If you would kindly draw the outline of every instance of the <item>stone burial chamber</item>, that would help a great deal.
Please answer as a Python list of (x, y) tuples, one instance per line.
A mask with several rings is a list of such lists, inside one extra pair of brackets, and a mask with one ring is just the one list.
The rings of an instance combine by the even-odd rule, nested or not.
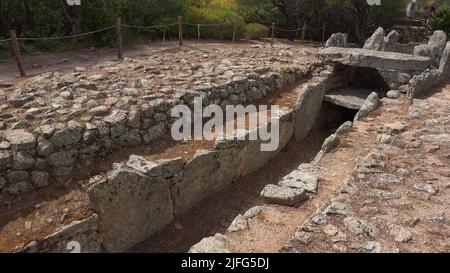
[[(8, 177), (6, 185), (9, 193), (12, 185), (29, 184), (30, 174), (35, 182), (39, 177), (35, 172), (42, 172), (46, 182), (40, 187), (48, 187), (47, 182), (60, 175), (58, 171), (67, 170), (66, 174), (76, 170), (85, 176), (79, 182), (93, 211), (88, 217), (61, 228), (55, 233), (32, 242), (16, 251), (23, 252), (65, 252), (65, 243), (72, 241), (82, 242), (86, 247), (82, 252), (120, 252), (125, 251), (167, 226), (175, 217), (183, 214), (204, 199), (226, 188), (239, 178), (259, 170), (267, 164), (294, 138), (299, 141), (305, 138), (313, 128), (319, 115), (332, 74), (317, 59), (304, 65), (291, 58), (296, 63), (271, 70), (258, 68), (244, 77), (236, 77), (217, 86), (183, 92), (171, 99), (154, 99), (135, 96), (135, 101), (144, 100), (142, 106), (128, 109), (112, 109), (96, 114), (90, 122), (77, 119), (68, 121), (66, 126), (38, 126), (34, 132), (27, 129), (9, 129), (2, 132), (9, 147), (0, 151), (5, 153), (5, 163), (0, 172)], [(170, 107), (179, 103), (190, 106), (195, 97), (201, 97), (205, 104), (233, 105), (244, 104), (265, 104), (280, 105), (280, 112), (253, 130), (246, 130), (244, 140), (229, 139), (219, 135), (212, 143), (183, 142), (171, 144), (163, 149), (153, 149), (152, 144), (164, 141), (174, 120), (170, 118)], [(248, 141), (248, 136), (263, 127), (271, 128), (276, 120), (279, 125), (279, 145), (277, 150), (269, 152), (260, 151), (262, 140)], [(89, 159), (90, 166), (85, 169), (74, 167), (84, 162), (82, 155), (93, 146), (97, 147)], [(122, 63), (135, 71), (141, 66), (140, 61), (127, 60)], [(36, 160), (45, 161), (45, 167), (37, 169)], [(20, 176), (22, 172), (24, 176), (11, 181), (8, 175)], [(18, 188), (16, 196), (27, 192)], [(46, 81), (50, 78), (38, 78), (34, 81)], [(109, 167), (95, 169), (98, 165)], [(77, 76), (85, 72), (77, 72)]]
[[(384, 31), (378, 30), (363, 49), (348, 48), (348, 39), (340, 34), (333, 35), (314, 60), (305, 64), (297, 53), (290, 50), (281, 51), (279, 61), (269, 53), (261, 56), (261, 65), (247, 70), (237, 64), (223, 63), (223, 72), (210, 83), (186, 83), (169, 75), (170, 69), (155, 72), (150, 66), (159, 59), (143, 61), (127, 60), (119, 64), (104, 64), (105, 75), (88, 76), (81, 70), (71, 75), (47, 75), (38, 77), (7, 96), (8, 109), (16, 109), (25, 106), (26, 115), (49, 117), (47, 124), (36, 124), (38, 119), (30, 119), (30, 128), (7, 128), (0, 132), (4, 147), (0, 149), (0, 173), (3, 177), (4, 196), (20, 196), (37, 188), (47, 187), (50, 181), (68, 179), (76, 170), (85, 174), (80, 183), (92, 212), (88, 217), (64, 227), (53, 234), (35, 241), (17, 250), (23, 252), (61, 252), (68, 241), (92, 242), (84, 252), (123, 252), (148, 238), (206, 198), (226, 188), (239, 178), (259, 170), (267, 164), (294, 138), (298, 141), (303, 141), (323, 117), (321, 112), (336, 113), (337, 106), (349, 109), (349, 119), (357, 112), (355, 119), (374, 109), (382, 96), (395, 97), (393, 93), (405, 92), (412, 97), (441, 80), (450, 73), (448, 62), (450, 47), (448, 43), (442, 53), (437, 54), (436, 43), (430, 41), (427, 50), (435, 55), (390, 52), (396, 33), (384, 37)], [(282, 112), (256, 127), (271, 127), (275, 120), (279, 122), (279, 149), (271, 152), (261, 152), (261, 141), (233, 140), (219, 136), (209, 143), (180, 142), (172, 143), (163, 149), (154, 149), (153, 144), (163, 142), (174, 121), (169, 112), (174, 105), (183, 104), (192, 108), (193, 100), (199, 96), (206, 105), (280, 104)], [(131, 89), (118, 79), (115, 65), (124, 70), (154, 72), (151, 80), (133, 79)], [(38, 111), (32, 106), (47, 103), (42, 96), (47, 94), (33, 85), (43, 82), (55, 90), (65, 90), (64, 100), (58, 92), (47, 107)], [(138, 93), (153, 88), (152, 84), (168, 83), (181, 81), (178, 92), (166, 87), (161, 98), (152, 93), (145, 95)], [(284, 185), (271, 186), (265, 190), (265, 197), (276, 197)], [(338, 132), (324, 142), (323, 152), (329, 151), (335, 144)], [(186, 61), (181, 64), (190, 66), (184, 69), (196, 76), (202, 64), (192, 66)], [(294, 192), (293, 204), (303, 200), (305, 193)], [(436, 56), (440, 56), (439, 69), (434, 65)], [(203, 76), (209, 78), (214, 73), (208, 69)], [(96, 96), (96, 103), (88, 99), (87, 94)], [(90, 111), (79, 107), (92, 103)], [(247, 129), (245, 138), (254, 132)], [(75, 108), (68, 111), (62, 105)], [(180, 56), (167, 55), (167, 59)]]
[(318, 52), (318, 58), (325, 62), (334, 66), (333, 76), (336, 80), (336, 86), (331, 86), (325, 96), (325, 100), (331, 103), (351, 109), (360, 109), (369, 94), (376, 92), (381, 97), (386, 96), (391, 99), (396, 99), (403, 93), (407, 94), (410, 99), (446, 79), (450, 76), (448, 60), (450, 49), (450, 43), (447, 43), (447, 35), (442, 31), (436, 31), (431, 37), (428, 44), (398, 44), (399, 34), (394, 30), (385, 36), (384, 28), (378, 28), (366, 42), (363, 48), (349, 48), (346, 35), (341, 33), (333, 34), (327, 42), (325, 47)]

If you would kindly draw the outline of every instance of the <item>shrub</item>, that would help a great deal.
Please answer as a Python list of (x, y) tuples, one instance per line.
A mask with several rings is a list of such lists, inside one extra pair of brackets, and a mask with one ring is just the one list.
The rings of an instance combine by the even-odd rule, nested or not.
[(251, 24), (247, 24), (245, 28), (245, 33), (244, 37), (247, 39), (260, 39), (267, 36), (269, 31), (269, 28), (266, 26), (261, 24), (255, 23), (249, 23)]
[(448, 34), (450, 34), (450, 6), (448, 5), (444, 5), (440, 7), (439, 7), (435, 13), (433, 17), (432, 24), (433, 29), (436, 30), (442, 30), (444, 31)]
[[(218, 26), (201, 27), (201, 38), (222, 39), (230, 40), (233, 35), (233, 23), (235, 22), (237, 14), (230, 10), (222, 8), (195, 8), (191, 7), (186, 11), (186, 15), (184, 20), (186, 23), (197, 24), (219, 24), (227, 22), (229, 24)], [(184, 31), (185, 35), (192, 38), (197, 37), (197, 25), (190, 26), (184, 25)], [(242, 38), (245, 31), (245, 24), (240, 16), (238, 19), (236, 33), (237, 38)]]

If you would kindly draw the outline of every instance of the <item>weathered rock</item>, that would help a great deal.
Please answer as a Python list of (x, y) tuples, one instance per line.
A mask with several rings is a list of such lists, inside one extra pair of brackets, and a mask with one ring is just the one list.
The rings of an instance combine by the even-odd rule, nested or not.
[(149, 177), (135, 171), (120, 169), (115, 171), (108, 179), (94, 185), (88, 190), (88, 194), (94, 209), (99, 215), (100, 219), (99, 228), (104, 239), (104, 246), (108, 252), (117, 252), (125, 250), (133, 246), (147, 238), (170, 223), (173, 218), (173, 210), (168, 183), (162, 179)]
[(348, 39), (347, 34), (343, 33), (335, 33), (331, 35), (331, 36), (326, 42), (325, 46), (326, 48), (331, 47), (341, 47), (345, 48), (348, 47)]
[(323, 228), (323, 232), (328, 236), (334, 236), (338, 234), (339, 233), (339, 229), (335, 226), (330, 224), (328, 225), (327, 225)]
[(283, 178), (281, 180), (278, 184), (279, 186), (305, 190), (307, 192), (315, 193), (317, 189), (319, 179), (319, 175), (320, 171), (318, 167), (311, 164), (301, 164), (299, 168)]
[(228, 246), (227, 237), (221, 234), (216, 234), (215, 236), (202, 239), (199, 243), (195, 245), (190, 248), (189, 253), (229, 253)]
[(450, 76), (450, 42), (447, 42), (445, 49), (442, 56), (441, 61), (439, 68), (439, 69), (441, 76), (442, 79), (448, 79)]
[(275, 185), (267, 185), (262, 191), (260, 195), (264, 200), (267, 203), (271, 204), (275, 204), (287, 206), (295, 206), (304, 201), (308, 198), (305, 190), (279, 186)]
[(422, 73), (413, 77), (410, 81), (409, 83), (410, 87), (408, 95), (409, 98), (414, 98), (418, 95), (422, 93), (427, 91), (434, 86), (435, 86), (440, 82), (441, 76), (440, 71), (436, 69), (431, 70), (427, 69)]
[(6, 177), (10, 184), (11, 183), (16, 183), (21, 181), (25, 181), (29, 179), (29, 173), (26, 171), (8, 171), (6, 175)]
[(422, 136), (421, 139), (426, 142), (431, 143), (437, 143), (446, 147), (450, 147), (450, 134), (446, 133), (442, 133), (444, 134), (433, 134)]
[(292, 243), (297, 244), (299, 244), (303, 246), (309, 246), (311, 243), (313, 238), (313, 234), (309, 232), (299, 231), (294, 234), (294, 239), (293, 237)]
[[(54, 233), (31, 243), (24, 248), (17, 251), (19, 253), (67, 253), (75, 251), (79, 251), (81, 253), (99, 253), (103, 252), (101, 244), (102, 240), (101, 236), (98, 232), (98, 215), (95, 214), (81, 221), (75, 221), (59, 229)], [(81, 249), (73, 249), (79, 245)]]
[(348, 217), (343, 220), (344, 222), (345, 227), (355, 236), (362, 235), (368, 236), (373, 238), (378, 236), (380, 231), (379, 230), (374, 224), (366, 220), (354, 217)]
[(53, 152), (54, 148), (53, 144), (47, 140), (44, 139), (40, 139), (38, 142), (37, 149), (37, 154), (41, 156), (48, 156)]
[(400, 193), (393, 192), (377, 189), (371, 189), (367, 194), (368, 196), (376, 198), (383, 200), (393, 200), (402, 198)]
[(13, 155), (12, 164), (13, 169), (19, 171), (26, 170), (30, 169), (34, 167), (35, 161), (34, 159), (28, 152), (24, 151), (19, 151)]
[(383, 51), (395, 51), (395, 46), (398, 42), (400, 37), (400, 35), (396, 30), (392, 30), (384, 39)]
[(72, 166), (75, 162), (77, 158), (79, 152), (75, 149), (71, 149), (69, 150), (64, 150), (51, 154), (48, 158), (48, 160), (49, 164), (55, 167), (68, 167)]
[(54, 146), (58, 148), (71, 146), (77, 143), (81, 140), (82, 136), (82, 128), (78, 126), (74, 127), (69, 127), (61, 130), (55, 133), (54, 134), (49, 140)]
[(10, 185), (4, 189), (4, 191), (11, 195), (18, 195), (29, 192), (33, 189), (33, 187), (30, 183), (23, 181), (22, 181)]
[(11, 146), (9, 142), (5, 141), (1, 141), (3, 142), (0, 142), (0, 150), (6, 150), (10, 149)]
[(356, 115), (354, 119), (354, 123), (362, 118), (367, 117), (369, 114), (370, 113), (376, 109), (379, 103), (379, 97), (377, 93), (373, 92), (374, 93), (371, 93), (367, 99), (364, 104)]
[(353, 126), (353, 123), (350, 121), (348, 121), (343, 124), (337, 129), (335, 134), (339, 137), (343, 135), (349, 131)]
[(414, 188), (417, 190), (426, 192), (432, 195), (436, 195), (439, 191), (439, 189), (432, 185), (430, 184), (425, 183), (421, 184), (418, 184), (414, 185)]
[(10, 131), (6, 131), (4, 135), (5, 135), (5, 139), (11, 144), (11, 146), (17, 150), (27, 150), (34, 149), (36, 145), (36, 139), (34, 135), (30, 133), (23, 130), (12, 130)]
[(89, 113), (94, 116), (104, 116), (108, 114), (109, 112), (109, 108), (105, 106), (100, 106), (90, 109)]
[(379, 51), (383, 50), (384, 46), (384, 43), (385, 33), (383, 28), (379, 27), (373, 34), (365, 43), (363, 47), (363, 49), (368, 50), (374, 50)]
[(11, 156), (10, 152), (2, 150), (0, 150), (0, 169), (4, 168), (10, 165), (11, 163)]
[(348, 216), (352, 214), (353, 212), (353, 210), (350, 204), (342, 202), (337, 201), (334, 199), (332, 199), (328, 205), (323, 211), (325, 215), (343, 215)]
[(47, 172), (32, 172), (31, 176), (31, 180), (33, 184), (36, 188), (40, 188), (44, 187), (48, 185), (49, 175)]
[(38, 127), (36, 130), (37, 133), (45, 138), (48, 138), (52, 136), (55, 130), (55, 127), (51, 125), (45, 125)]
[(244, 217), (247, 219), (250, 219), (255, 217), (262, 211), (263, 207), (261, 206), (256, 206), (254, 207), (253, 207), (248, 210), (244, 213)]
[(130, 130), (127, 130), (118, 138), (118, 142), (121, 146), (130, 147), (136, 146), (142, 144), (142, 140), (139, 131), (140, 130), (134, 129)]
[(400, 97), (400, 92), (397, 90), (390, 90), (389, 92), (388, 90), (387, 97), (391, 99), (396, 99)]
[(330, 48), (326, 48), (319, 51), (317, 56), (327, 62), (333, 62), (351, 66), (374, 68), (380, 70), (385, 70), (387, 66), (390, 70), (410, 71), (423, 71), (431, 65), (431, 61), (430, 58), (421, 56), (413, 56), (411, 55), (393, 52), (384, 52), (371, 50), (367, 50), (355, 48), (339, 48), (334, 47)]
[(118, 124), (125, 125), (125, 124), (127, 121), (127, 112), (119, 109), (118, 110), (114, 110), (111, 114), (103, 119), (103, 120), (109, 124), (113, 124), (114, 125)]
[(307, 84), (303, 89), (296, 105), (295, 112), (296, 110), (295, 127), (295, 136), (297, 141), (303, 140), (309, 133), (313, 127), (320, 111), (320, 107), (324, 99), (326, 89), (324, 83), (313, 83), (311, 84)]
[(157, 177), (161, 175), (161, 171), (162, 169), (161, 165), (160, 165), (155, 162), (149, 161), (142, 157), (141, 156), (131, 155), (126, 165), (131, 168), (136, 170), (139, 172), (149, 176), (155, 176)]
[(210, 195), (226, 188), (236, 179), (239, 174), (239, 169), (242, 163), (242, 157), (245, 152), (245, 149), (237, 149), (235, 148), (223, 151), (216, 151), (198, 150), (194, 156), (185, 166), (183, 180), (172, 187), (172, 194), (175, 206), (175, 214), (179, 215)]
[(395, 225), (391, 225), (389, 228), (389, 234), (393, 237), (396, 242), (405, 243), (411, 241), (413, 238), (412, 233), (407, 229), (401, 226)]
[(246, 217), (242, 216), (244, 215), (239, 214), (233, 221), (227, 230), (228, 233), (236, 232), (239, 231), (244, 230), (248, 228), (248, 223)]
[(160, 160), (156, 162), (161, 166), (161, 173), (162, 177), (166, 178), (170, 178), (178, 175), (182, 173), (185, 165), (187, 163), (185, 159), (181, 157), (165, 160)]
[(428, 44), (415, 47), (414, 51), (414, 55), (419, 56), (423, 56), (428, 57), (432, 59), (435, 66), (439, 66), (441, 58), (445, 49), (447, 41), (447, 36), (445, 32), (439, 30), (434, 32), (434, 33), (430, 39)]
[(128, 114), (128, 120), (126, 125), (129, 127), (133, 128), (138, 129), (141, 127), (140, 114), (139, 108), (135, 107), (131, 109), (131, 110)]
[(333, 134), (327, 138), (324, 142), (321, 149), (323, 151), (326, 153), (330, 152), (332, 150), (338, 146), (340, 142), (338, 136), (335, 134)]
[(7, 182), (5, 178), (1, 177), (0, 178), (0, 191), (4, 188)]

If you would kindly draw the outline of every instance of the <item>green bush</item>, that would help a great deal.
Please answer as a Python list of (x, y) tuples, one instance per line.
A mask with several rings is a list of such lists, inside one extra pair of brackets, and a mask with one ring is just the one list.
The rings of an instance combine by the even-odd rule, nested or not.
[(267, 36), (269, 31), (269, 29), (268, 27), (261, 24), (255, 23), (249, 23), (251, 24), (247, 24), (245, 28), (245, 33), (244, 37), (247, 39), (260, 39)]
[(450, 6), (448, 5), (444, 5), (440, 7), (439, 7), (435, 13), (433, 17), (432, 24), (433, 29), (436, 30), (442, 30), (450, 34)]
[[(234, 24), (237, 14), (227, 9), (219, 8), (199, 8), (191, 7), (186, 12), (184, 22), (194, 24), (216, 24), (227, 23), (226, 25), (216, 26), (207, 26), (201, 27), (201, 38), (218, 39), (228, 40), (232, 39)], [(245, 24), (242, 19), (243, 18), (238, 17), (236, 32), (237, 38), (242, 38), (245, 31)], [(186, 36), (192, 38), (197, 37), (197, 26), (193, 25), (194, 26), (184, 25), (184, 32)]]

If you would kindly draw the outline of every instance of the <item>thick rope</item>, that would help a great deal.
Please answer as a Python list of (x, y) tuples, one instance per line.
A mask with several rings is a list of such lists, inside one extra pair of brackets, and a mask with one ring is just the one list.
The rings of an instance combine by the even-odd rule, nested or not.
[(54, 37), (41, 37), (37, 38), (25, 37), (17, 38), (17, 40), (22, 41), (28, 41), (47, 40), (52, 40), (67, 39), (72, 38), (85, 36), (101, 32), (102, 32), (113, 28), (117, 26), (115, 25), (109, 27), (93, 31), (85, 33), (77, 34), (68, 36)]

